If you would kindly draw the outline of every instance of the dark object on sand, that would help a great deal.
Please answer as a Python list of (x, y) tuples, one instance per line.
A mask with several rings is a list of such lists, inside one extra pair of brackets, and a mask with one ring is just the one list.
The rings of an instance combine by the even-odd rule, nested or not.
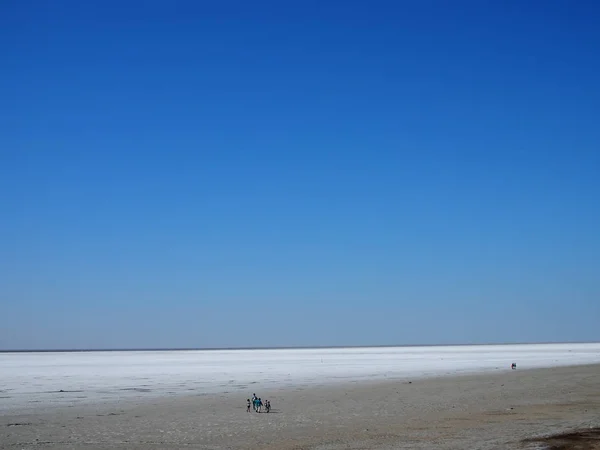
[(512, 363), (511, 365), (511, 369), (514, 370), (516, 370), (517, 366), (516, 363)]
[(527, 439), (522, 442), (526, 443), (541, 444), (550, 450), (560, 450), (573, 449), (592, 450), (600, 447), (600, 428), (591, 428), (587, 429), (582, 429), (564, 433), (544, 437)]

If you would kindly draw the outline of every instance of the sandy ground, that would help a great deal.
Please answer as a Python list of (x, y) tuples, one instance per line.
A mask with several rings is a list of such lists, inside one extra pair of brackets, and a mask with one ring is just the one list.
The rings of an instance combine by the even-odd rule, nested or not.
[[(543, 448), (566, 449), (600, 449), (600, 400), (600, 365), (586, 366), (528, 370), (503, 370), (493, 374), (394, 382), (356, 383), (335, 386), (301, 387), (284, 391), (257, 392), (261, 397), (272, 399), (273, 411), (269, 414), (246, 413), (246, 395), (200, 395), (81, 407), (62, 408), (22, 415), (0, 415), (0, 449), (244, 449), (248, 448), (336, 450), (341, 449), (526, 449)], [(561, 433), (544, 443), (536, 438)]]

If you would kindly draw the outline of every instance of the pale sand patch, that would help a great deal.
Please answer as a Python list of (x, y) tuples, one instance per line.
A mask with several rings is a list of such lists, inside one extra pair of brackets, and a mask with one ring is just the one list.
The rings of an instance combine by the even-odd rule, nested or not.
[[(23, 415), (0, 415), (0, 448), (17, 449), (244, 449), (248, 448), (337, 450), (342, 449), (470, 449), (541, 448), (541, 442), (526, 439), (600, 426), (600, 365), (530, 370), (500, 370), (496, 373), (458, 377), (370, 383), (351, 383), (333, 386), (299, 387), (257, 394), (272, 401), (274, 411), (269, 414), (246, 413), (245, 400), (252, 392), (244, 396), (220, 395), (197, 395), (82, 407), (62, 408)], [(586, 446), (588, 441), (579, 440), (574, 444)], [(545, 444), (552, 445), (562, 442), (556, 439)], [(566, 447), (557, 448), (594, 448), (596, 447)]]

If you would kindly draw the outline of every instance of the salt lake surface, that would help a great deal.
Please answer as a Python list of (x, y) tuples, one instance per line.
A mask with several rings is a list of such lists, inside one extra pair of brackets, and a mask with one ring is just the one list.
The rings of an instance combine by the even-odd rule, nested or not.
[(70, 406), (127, 399), (139, 399), (175, 395), (204, 395), (239, 392), (246, 399), (250, 393), (301, 385), (320, 385), (333, 383), (388, 379), (401, 379), (508, 370), (514, 361), (520, 369), (600, 363), (600, 343), (590, 344), (542, 344), (520, 345), (406, 347), (303, 349), (180, 351), (69, 352), (57, 353), (0, 353), (0, 415), (55, 406)]

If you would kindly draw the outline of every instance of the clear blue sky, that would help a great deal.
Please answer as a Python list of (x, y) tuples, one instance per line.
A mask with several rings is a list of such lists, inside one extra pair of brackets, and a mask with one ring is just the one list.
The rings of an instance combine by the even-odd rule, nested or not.
[(600, 5), (592, 1), (313, 1), (272, 2), (45, 1), (5, 0), (0, 5), (0, 348), (181, 347), (469, 343), (528, 341), (600, 340), (600, 16)]

